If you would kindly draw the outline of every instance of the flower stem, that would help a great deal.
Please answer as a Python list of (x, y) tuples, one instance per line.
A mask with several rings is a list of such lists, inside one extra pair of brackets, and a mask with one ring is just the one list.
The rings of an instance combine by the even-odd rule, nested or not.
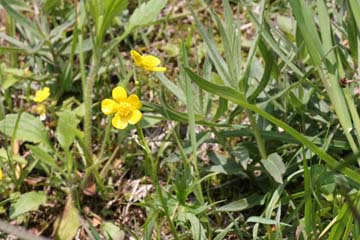
[(267, 157), (266, 149), (265, 145), (258, 128), (257, 125), (256, 120), (252, 113), (248, 110), (246, 111), (251, 125), (252, 126), (253, 134), (254, 134), (257, 145), (261, 158), (265, 160)]
[[(85, 113), (84, 120), (84, 138), (86, 150), (91, 154), (92, 152), (91, 144), (92, 140), (91, 141), (92, 120), (92, 94), (97, 74), (98, 66), (98, 58), (96, 54), (93, 54), (92, 59), (91, 65), (88, 77), (87, 78), (85, 91), (84, 98)], [(89, 165), (93, 164), (92, 163), (92, 159), (91, 162), (86, 163)]]
[(157, 167), (158, 165), (156, 160), (155, 160), (144, 136), (142, 127), (138, 124), (136, 124), (137, 131), (140, 139), (140, 143), (143, 148), (145, 152), (146, 158), (151, 161), (150, 162), (151, 169), (150, 172), (150, 176), (152, 180), (155, 187), (155, 189), (160, 199), (161, 204), (163, 208), (167, 219), (170, 225), (175, 240), (179, 239), (175, 226), (170, 216), (168, 207), (166, 202), (165, 201), (162, 190), (161, 185), (160, 185), (157, 173)]

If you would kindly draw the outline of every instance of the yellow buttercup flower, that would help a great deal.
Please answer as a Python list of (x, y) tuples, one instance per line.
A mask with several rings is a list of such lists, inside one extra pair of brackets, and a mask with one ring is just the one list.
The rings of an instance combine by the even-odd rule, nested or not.
[(166, 71), (166, 68), (164, 67), (158, 67), (159, 64), (160, 66), (161, 60), (154, 56), (150, 55), (145, 55), (143, 56), (138, 52), (134, 50), (131, 50), (130, 53), (136, 65), (137, 66), (149, 71), (158, 72), (162, 72)]
[(45, 87), (41, 90), (36, 91), (34, 101), (40, 103), (47, 99), (50, 95), (50, 89), (47, 87)]
[(128, 97), (125, 88), (119, 86), (112, 90), (112, 95), (113, 99), (104, 99), (101, 103), (101, 109), (104, 114), (108, 115), (115, 114), (112, 120), (112, 124), (115, 128), (120, 129), (124, 129), (130, 124), (135, 124), (139, 122), (142, 117), (142, 113), (138, 110), (141, 108), (142, 104), (137, 95), (133, 94)]

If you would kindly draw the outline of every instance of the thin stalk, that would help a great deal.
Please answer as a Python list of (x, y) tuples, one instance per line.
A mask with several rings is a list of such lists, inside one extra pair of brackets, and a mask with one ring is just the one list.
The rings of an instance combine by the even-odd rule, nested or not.
[[(91, 136), (92, 124), (92, 97), (93, 89), (95, 82), (97, 74), (98, 66), (98, 58), (96, 54), (93, 54), (90, 70), (87, 79), (84, 97), (85, 114), (84, 119), (84, 138), (86, 150), (91, 154), (92, 152), (91, 142), (92, 142)], [(92, 165), (92, 161), (90, 158), (90, 162), (86, 163), (89, 165)]]
[(267, 155), (265, 145), (260, 133), (260, 132), (257, 126), (256, 120), (251, 111), (247, 110), (246, 110), (250, 123), (252, 127), (255, 138), (260, 155), (263, 160), (267, 159)]
[(167, 219), (170, 225), (174, 238), (177, 240), (179, 239), (175, 226), (170, 216), (168, 207), (165, 201), (159, 181), (157, 173), (157, 169), (158, 165), (154, 158), (145, 138), (141, 126), (138, 124), (136, 124), (136, 127), (140, 141), (141, 145), (143, 148), (145, 152), (146, 156), (150, 161), (151, 165), (151, 172), (150, 170), (152, 180), (154, 185), (155, 185), (155, 189), (160, 199), (161, 204), (163, 208)]
[[(313, 218), (313, 210), (311, 194), (311, 177), (308, 165), (304, 147), (302, 147), (303, 162), (304, 174), (304, 191), (305, 211), (304, 209), (305, 217), (304, 215), (305, 223), (305, 230), (307, 237), (308, 237), (312, 236)], [(304, 133), (305, 131), (305, 121), (303, 113), (301, 116), (302, 125), (302, 129)]]
[(343, 91), (348, 107), (350, 111), (350, 115), (351, 115), (356, 132), (357, 133), (358, 143), (360, 143), (360, 120), (359, 115), (355, 106), (354, 101), (348, 87), (347, 87), (343, 89)]
[(105, 132), (103, 140), (101, 144), (100, 150), (97, 160), (95, 164), (102, 161), (102, 159), (105, 149), (106, 145), (109, 140), (111, 127), (112, 126), (111, 123), (111, 117), (108, 117), (108, 122), (106, 126)]

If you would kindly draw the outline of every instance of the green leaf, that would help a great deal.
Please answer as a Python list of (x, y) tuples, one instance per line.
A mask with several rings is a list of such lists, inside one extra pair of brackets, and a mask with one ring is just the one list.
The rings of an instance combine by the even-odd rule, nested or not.
[(127, 0), (105, 0), (104, 3), (105, 10), (104, 15), (100, 18), (98, 18), (102, 20), (98, 22), (102, 23), (98, 30), (98, 43), (102, 42), (104, 38), (106, 32), (111, 25), (111, 24), (115, 17), (117, 17), (123, 10), (126, 6), (127, 6), (128, 2)]
[(50, 155), (50, 154), (40, 147), (36, 145), (32, 145), (28, 144), (25, 146), (31, 151), (33, 155), (43, 163), (49, 166), (53, 167), (57, 167), (54, 157)]
[(136, 27), (143, 26), (148, 24), (154, 21), (162, 9), (166, 6), (167, 2), (167, 0), (151, 0), (147, 2), (142, 4), (134, 11), (129, 20), (129, 22), (127, 26), (126, 31), (130, 31)]
[(275, 181), (279, 183), (283, 183), (282, 175), (284, 174), (286, 169), (281, 157), (278, 153), (273, 153), (269, 155), (267, 159), (262, 159), (261, 162), (265, 168), (268, 173), (273, 177)]
[(40, 28), (36, 25), (35, 25), (33, 21), (16, 11), (9, 3), (9, 1), (4, 0), (0, 0), (0, 4), (5, 8), (7, 14), (8, 14), (13, 17), (16, 21), (22, 25), (40, 39), (45, 39), (45, 38), (44, 34), (40, 31)]
[(79, 214), (77, 210), (73, 205), (73, 203), (71, 195), (69, 195), (67, 199), (64, 211), (62, 215), (57, 221), (55, 224), (57, 231), (55, 235), (56, 239), (59, 240), (72, 240), (76, 234), (77, 231), (80, 225), (80, 218)]
[(74, 112), (69, 110), (65, 110), (64, 112), (58, 114), (60, 115), (58, 123), (55, 134), (57, 139), (62, 147), (64, 149), (68, 149), (73, 142), (76, 135), (77, 130), (78, 132), (77, 126), (80, 122), (80, 121), (76, 116)]
[(195, 215), (190, 213), (186, 213), (186, 219), (189, 220), (189, 221), (191, 225), (191, 230), (193, 238), (191, 239), (198, 240), (206, 240), (207, 238), (205, 234), (205, 231), (200, 221)]
[(29, 113), (23, 112), (20, 117), (17, 128), (15, 129), (16, 125), (16, 121), (18, 117), (18, 114), (7, 114), (5, 118), (0, 123), (0, 131), (11, 138), (12, 136), (15, 130), (16, 130), (16, 134), (15, 139), (17, 140), (28, 141), (34, 143), (42, 143), (47, 146), (51, 146), (50, 144), (49, 137), (47, 131), (40, 120), (32, 115), (28, 114)]
[(105, 232), (106, 238), (107, 239), (117, 240), (121, 240), (125, 238), (125, 233), (117, 226), (111, 222), (105, 222), (105, 223), (101, 225), (102, 230)]
[(21, 195), (14, 204), (11, 205), (10, 212), (10, 219), (13, 219), (23, 214), (28, 212), (37, 210), (38, 209), (40, 205), (46, 204), (47, 197), (45, 192), (40, 191), (38, 192), (32, 191)]
[(360, 183), (360, 174), (353, 170), (347, 167), (342, 163), (336, 160), (331, 156), (327, 153), (318, 147), (308, 139), (296, 130), (282, 121), (273, 116), (254, 105), (248, 103), (242, 100), (242, 96), (240, 93), (233, 89), (225, 86), (221, 86), (210, 82), (203, 79), (193, 72), (188, 68), (185, 68), (187, 73), (195, 83), (199, 85), (199, 87), (207, 91), (222, 97), (254, 112), (271, 122), (277, 126), (285, 130), (286, 132), (312, 151), (325, 161), (330, 168), (336, 169), (346, 175), (353, 180), (358, 183)]
[(157, 78), (158, 78), (163, 85), (172, 93), (181, 101), (184, 103), (186, 103), (186, 97), (182, 89), (172, 82), (162, 73), (156, 73)]
[(264, 202), (264, 196), (254, 194), (250, 196), (230, 203), (225, 205), (218, 208), (217, 211), (225, 211), (229, 212), (236, 211), (240, 211), (251, 208), (258, 205), (262, 205)]
[[(278, 223), (277, 221), (272, 219), (261, 217), (256, 216), (252, 216), (247, 219), (247, 222), (250, 222), (259, 223), (267, 225), (277, 225)], [(279, 223), (284, 226), (288, 226), (290, 227), (293, 226), (285, 223), (284, 223)]]

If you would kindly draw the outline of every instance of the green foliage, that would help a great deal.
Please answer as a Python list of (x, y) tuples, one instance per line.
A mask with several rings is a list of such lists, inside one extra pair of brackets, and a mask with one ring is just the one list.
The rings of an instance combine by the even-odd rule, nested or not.
[(35, 143), (41, 143), (46, 146), (50, 146), (50, 140), (47, 132), (44, 126), (40, 120), (32, 115), (28, 113), (24, 112), (25, 113), (13, 114), (7, 114), (4, 120), (0, 121), (0, 131), (4, 134), (9, 137), (13, 137), (14, 140), (18, 140), (27, 141)]
[(9, 214), (10, 219), (14, 219), (25, 213), (27, 213), (31, 211), (37, 211), (40, 206), (41, 205), (46, 204), (47, 198), (47, 196), (45, 192), (39, 192), (31, 191), (33, 192), (28, 192), (21, 195), (19, 197), (12, 205), (10, 211), (10, 216)]
[[(221, 4), (198, 1), (189, 2), (160, 0), (138, 1), (119, 0), (55, 1), (0, 1), (0, 29), (0, 89), (0, 218), (37, 230), (41, 234), (59, 239), (72, 239), (77, 235), (97, 239), (299, 239), (358, 239), (360, 235), (359, 218), (360, 213), (359, 174), (360, 118), (358, 113), (359, 75), (360, 3), (350, 0), (334, 6), (334, 2), (322, 0), (236, 1), (223, 0)], [(103, 99), (110, 99), (115, 86), (124, 86), (129, 95), (136, 94), (142, 101), (142, 121), (123, 130), (112, 128), (113, 115), (106, 117), (102, 112)], [(139, 50), (144, 56), (154, 54), (168, 71), (154, 73), (136, 66), (130, 55), (130, 49)], [(51, 96), (40, 103), (33, 102), (35, 91), (50, 87)], [(127, 101), (109, 110), (124, 114)], [(148, 62), (157, 63), (156, 58), (147, 56)], [(15, 233), (0, 226), (0, 232)]]

